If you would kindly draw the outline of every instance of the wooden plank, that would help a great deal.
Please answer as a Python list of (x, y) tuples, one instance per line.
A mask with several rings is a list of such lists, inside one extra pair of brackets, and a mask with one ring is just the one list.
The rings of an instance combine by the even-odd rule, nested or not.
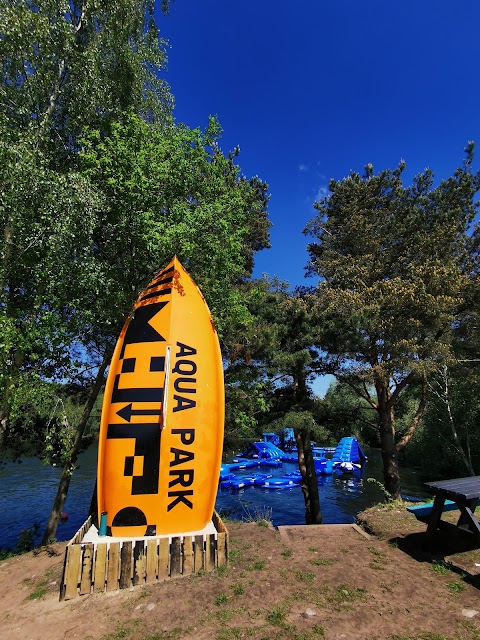
[(205, 569), (204, 544), (203, 534), (195, 536), (194, 557), (194, 569), (195, 573)]
[(207, 571), (212, 571), (216, 566), (217, 559), (216, 556), (216, 539), (215, 534), (209, 534), (207, 537), (206, 544), (209, 548), (209, 553), (207, 557), (206, 567)]
[(91, 592), (92, 580), (93, 558), (94, 556), (94, 548), (92, 543), (89, 543), (82, 545), (82, 568), (80, 582), (80, 595), (88, 594)]
[(171, 546), (170, 561), (170, 577), (181, 575), (181, 541), (180, 537), (176, 536), (172, 538)]
[(225, 526), (221, 518), (218, 513), (215, 510), (213, 513), (212, 520), (217, 532), (222, 533), (226, 533), (227, 531)]
[(157, 538), (147, 540), (146, 561), (146, 582), (151, 583), (156, 581), (158, 574), (158, 549)]
[(107, 549), (107, 545), (101, 543), (96, 546), (95, 570), (94, 575), (94, 592), (103, 592), (105, 589), (106, 569)]
[(185, 536), (183, 540), (183, 560), (182, 575), (191, 575), (194, 569), (193, 556), (193, 540), (192, 536)]
[(111, 591), (119, 589), (118, 583), (119, 571), (120, 547), (120, 543), (116, 543), (110, 543), (109, 551), (108, 555), (107, 576), (107, 591)]
[(227, 565), (227, 538), (226, 533), (217, 533), (217, 562), (218, 566), (223, 566)]
[(65, 592), (64, 599), (68, 600), (74, 598), (78, 595), (77, 591), (80, 573), (81, 553), (81, 545), (70, 545), (67, 558), (67, 564), (65, 572)]
[(146, 568), (145, 564), (145, 551), (144, 553), (145, 546), (143, 540), (138, 540), (135, 544), (133, 557), (134, 561), (133, 572), (133, 585), (143, 584), (145, 581)]
[(70, 548), (70, 544), (67, 544), (66, 548), (65, 548), (63, 568), (62, 572), (62, 576), (60, 584), (60, 589), (59, 600), (62, 601), (65, 599), (65, 581), (67, 565), (69, 552)]
[(130, 588), (131, 584), (132, 570), (132, 541), (125, 541), (122, 545), (120, 557), (120, 576), (119, 585), (120, 589), (126, 588)]
[(159, 559), (158, 580), (166, 580), (169, 576), (169, 547), (170, 547), (168, 538), (161, 538), (159, 541)]

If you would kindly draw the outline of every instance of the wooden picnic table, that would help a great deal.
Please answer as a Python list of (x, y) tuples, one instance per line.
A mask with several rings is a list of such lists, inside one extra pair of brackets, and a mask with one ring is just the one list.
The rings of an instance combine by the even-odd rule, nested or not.
[(440, 519), (444, 510), (445, 500), (451, 500), (456, 504), (461, 514), (456, 526), (462, 529), (470, 531), (474, 536), (477, 542), (480, 544), (480, 524), (475, 515), (475, 509), (480, 496), (480, 476), (467, 477), (426, 483), (435, 496), (432, 509), (427, 528), (427, 535), (432, 537), (438, 529), (449, 525)]

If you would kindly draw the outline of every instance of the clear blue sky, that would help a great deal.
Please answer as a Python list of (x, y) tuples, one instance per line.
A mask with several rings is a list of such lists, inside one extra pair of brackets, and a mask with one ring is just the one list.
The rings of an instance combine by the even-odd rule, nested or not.
[(417, 0), (360, 2), (356, 0), (259, 0), (249, 3), (226, 0), (174, 0), (168, 17), (159, 16), (161, 35), (169, 41), (169, 60), (166, 75), (176, 101), (175, 118), (193, 127), (205, 127), (209, 114), (217, 114), (224, 131), (220, 145), (225, 153), (237, 145), (242, 149), (237, 161), (247, 176), (258, 175), (269, 184), (272, 248), (257, 255), (254, 275), (274, 274), (294, 285), (315, 283), (304, 278), (307, 238), (301, 231), (314, 214), (313, 201), (326, 190), (330, 178), (339, 179), (371, 162), (377, 170), (395, 167), (402, 158), (407, 162), (406, 181), (429, 165), (438, 178), (446, 177), (463, 161), (463, 150), (468, 140), (477, 140), (480, 161), (479, 73), (480, 63), (480, 39), (476, 34), (480, 20), (479, 0)]

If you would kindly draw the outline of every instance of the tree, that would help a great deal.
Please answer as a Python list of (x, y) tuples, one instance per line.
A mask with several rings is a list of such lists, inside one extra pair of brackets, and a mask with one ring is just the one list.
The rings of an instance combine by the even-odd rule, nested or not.
[(310, 311), (307, 298), (299, 291), (289, 293), (285, 284), (265, 279), (257, 283), (256, 296), (252, 298), (251, 310), (255, 320), (255, 329), (251, 339), (257, 348), (252, 349), (251, 356), (257, 367), (258, 377), (270, 391), (269, 409), (262, 422), (279, 423), (287, 427), (293, 427), (298, 450), (299, 469), (302, 475), (302, 487), (305, 503), (307, 524), (320, 524), (322, 519), (317, 481), (310, 438), (314, 423), (311, 410), (313, 402), (308, 384), (314, 373), (312, 365), (316, 356), (316, 350), (311, 347), (311, 334)]
[(230, 322), (240, 323), (249, 317), (246, 301), (236, 285), (250, 274), (253, 253), (260, 247), (268, 245), (267, 186), (256, 178), (249, 180), (242, 175), (232, 156), (225, 157), (218, 149), (219, 126), (212, 118), (205, 132), (167, 122), (159, 126), (130, 113), (119, 122), (113, 123), (107, 136), (88, 128), (80, 142), (79, 163), (83, 175), (96, 190), (102, 193), (104, 204), (92, 234), (90, 251), (92, 262), (85, 282), (77, 281), (77, 307), (83, 323), (77, 339), (89, 353), (101, 355), (92, 391), (78, 425), (74, 443), (67, 457), (51, 516), (44, 535), (44, 543), (54, 536), (88, 418), (103, 381), (115, 341), (125, 318), (138, 294), (176, 253), (198, 283), (210, 306), (220, 334)]
[(353, 436), (364, 443), (374, 446), (379, 446), (376, 414), (368, 402), (358, 395), (346, 384), (340, 384), (335, 380), (330, 385), (324, 398), (316, 401), (316, 420), (333, 435), (336, 443), (343, 437)]
[[(405, 187), (402, 182), (403, 162), (394, 170), (385, 170), (375, 176), (372, 165), (366, 165), (364, 177), (352, 172), (343, 180), (330, 182), (330, 195), (315, 204), (318, 214), (307, 226), (306, 232), (315, 239), (309, 246), (309, 272), (322, 278), (314, 295), (318, 322), (322, 324), (322, 333), (318, 345), (324, 352), (323, 363), (324, 371), (335, 374), (338, 380), (347, 384), (376, 411), (384, 466), (385, 487), (392, 497), (400, 498), (398, 455), (411, 439), (425, 410), (428, 377), (453, 358), (452, 337), (461, 318), (473, 304), (473, 294), (477, 281), (471, 235), (476, 209), (474, 197), (479, 188), (479, 176), (472, 171), (473, 143), (469, 143), (465, 163), (450, 177), (434, 187), (432, 171), (427, 170), (415, 177), (411, 186)], [(418, 387), (418, 404), (408, 427), (400, 437), (396, 434), (395, 411), (401, 396), (412, 386)]]
[(170, 116), (172, 101), (168, 88), (159, 75), (165, 60), (164, 43), (158, 38), (158, 29), (153, 19), (153, 3), (148, 0), (117, 0), (103, 4), (97, 0), (17, 0), (0, 6), (2, 33), (0, 40), (3, 76), (0, 85), (0, 221), (3, 239), (0, 267), (0, 323), (3, 339), (0, 343), (0, 448), (10, 416), (17, 417), (21, 411), (16, 398), (25, 396), (19, 388), (42, 389), (41, 378), (70, 378), (79, 373), (83, 364), (71, 352), (83, 318), (77, 292), (89, 279), (92, 290), (96, 279), (90, 248), (102, 196), (78, 171), (78, 137), (87, 125), (103, 132), (127, 109), (132, 109), (155, 121), (163, 121)]

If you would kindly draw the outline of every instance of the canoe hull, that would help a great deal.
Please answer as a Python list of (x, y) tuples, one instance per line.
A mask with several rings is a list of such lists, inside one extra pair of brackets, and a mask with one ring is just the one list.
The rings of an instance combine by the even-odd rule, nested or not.
[(99, 521), (101, 513), (106, 513), (107, 535), (127, 537), (169, 534), (202, 530), (211, 519), (217, 491), (223, 441), (224, 417), (224, 397), (223, 370), (218, 339), (209, 310), (198, 288), (178, 260), (174, 260), (160, 272), (139, 298), (119, 337), (108, 374), (101, 419), (97, 480)]

